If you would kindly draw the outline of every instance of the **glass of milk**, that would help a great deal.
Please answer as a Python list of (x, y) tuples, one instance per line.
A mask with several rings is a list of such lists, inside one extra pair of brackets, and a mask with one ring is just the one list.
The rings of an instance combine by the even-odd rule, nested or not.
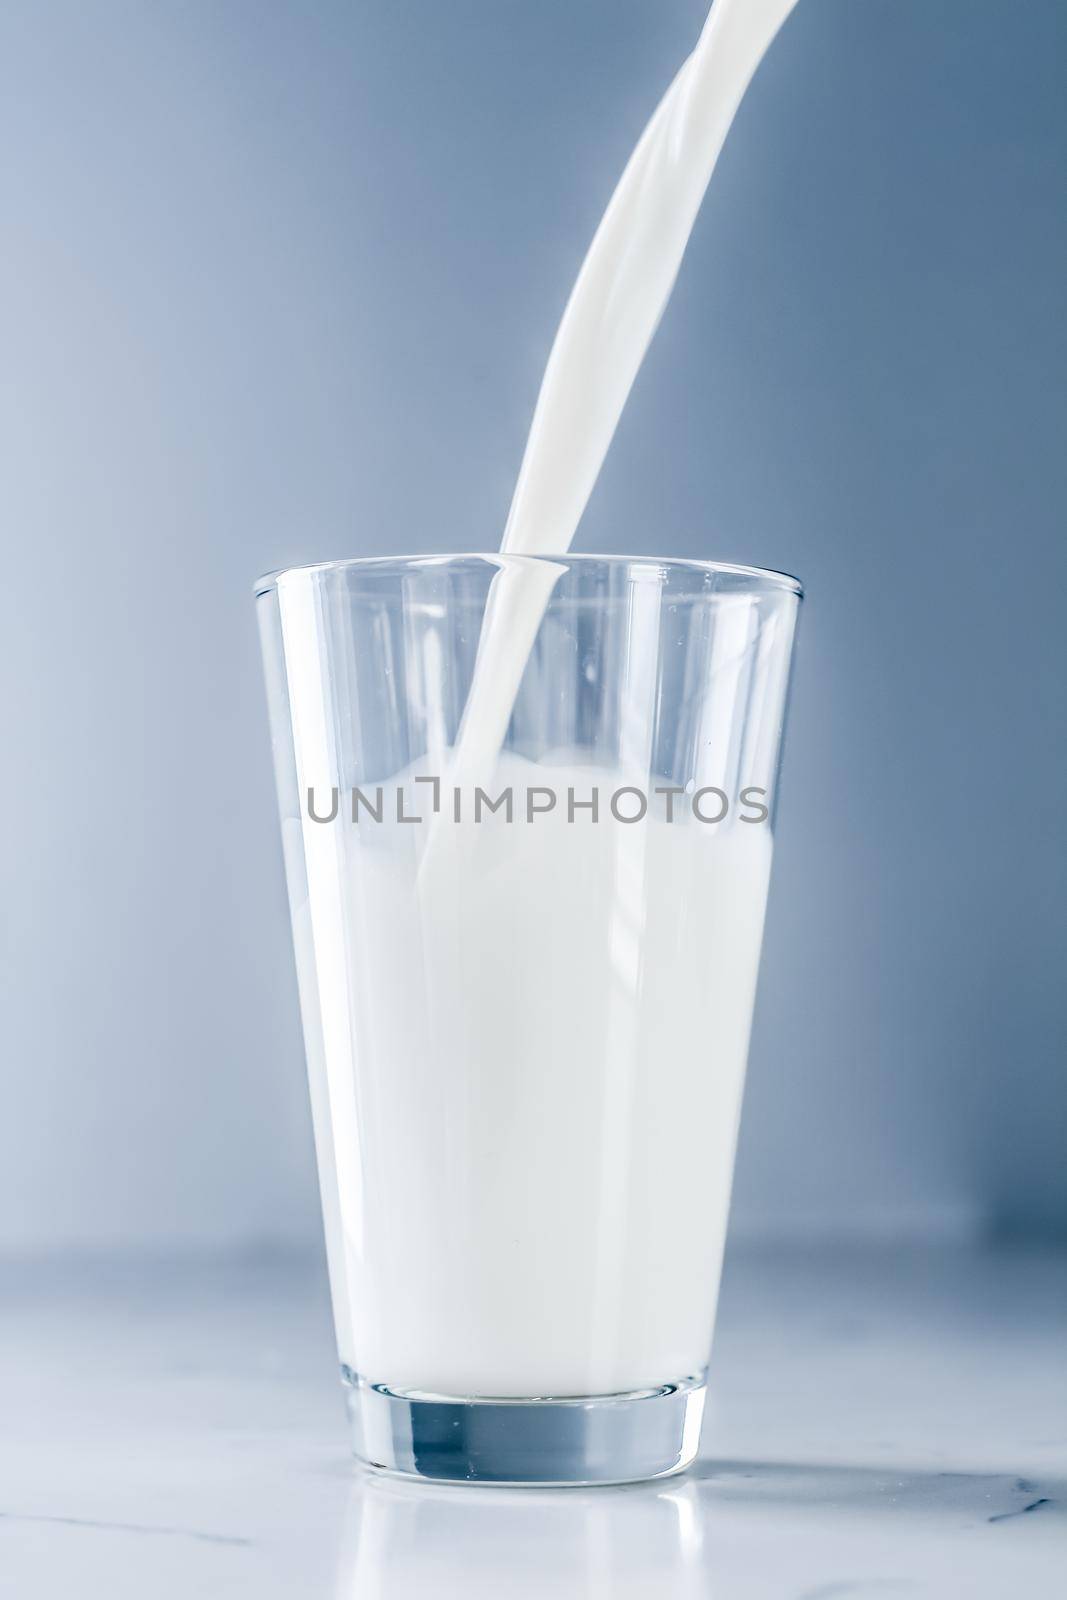
[(573, 556), (464, 555), (341, 561), (277, 572), (257, 586), (333, 1304), (356, 1455), (379, 1468), (435, 1479), (535, 1484), (627, 1482), (682, 1470), (698, 1447), (771, 858), (776, 778), (800, 585), (785, 574), (703, 561)]

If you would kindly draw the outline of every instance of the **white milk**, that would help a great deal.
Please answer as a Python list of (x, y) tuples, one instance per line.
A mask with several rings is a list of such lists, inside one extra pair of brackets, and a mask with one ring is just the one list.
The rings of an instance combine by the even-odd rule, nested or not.
[[(599, 1394), (640, 1389), (703, 1372), (709, 1353), (771, 853), (767, 825), (703, 825), (684, 812), (625, 825), (603, 815), (609, 793), (629, 780), (602, 770), (548, 768), (506, 754), (495, 774), (493, 793), (512, 785), (517, 814), (440, 827), (442, 865), (431, 896), (415, 891), (415, 864), (428, 830), (391, 822), (304, 824), (310, 900), (294, 916), (305, 1006), (350, 1027), (351, 1050), (310, 1048), (312, 1089), (341, 1361), (370, 1382), (449, 1395), (524, 1396)], [(603, 799), (601, 820), (565, 820), (566, 787), (587, 798), (595, 781)], [(555, 813), (525, 822), (525, 784), (549, 785), (561, 798)], [(428, 803), (411, 787), (413, 812)]]

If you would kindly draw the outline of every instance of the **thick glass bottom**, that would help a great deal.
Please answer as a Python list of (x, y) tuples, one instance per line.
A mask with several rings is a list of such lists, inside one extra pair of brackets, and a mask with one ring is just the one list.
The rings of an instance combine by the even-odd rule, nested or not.
[(486, 1399), (393, 1391), (342, 1368), (355, 1455), (367, 1464), (386, 1471), (438, 1481), (543, 1486), (614, 1484), (647, 1480), (682, 1471), (696, 1456), (706, 1391), (704, 1375), (680, 1379), (643, 1391), (584, 1397), (521, 1399)]

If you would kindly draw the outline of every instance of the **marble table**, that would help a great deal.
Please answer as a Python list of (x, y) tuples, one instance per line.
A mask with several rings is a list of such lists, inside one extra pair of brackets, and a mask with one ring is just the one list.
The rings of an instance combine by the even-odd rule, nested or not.
[(0, 1275), (0, 1596), (29, 1600), (103, 1596), (108, 1600), (212, 1600), (227, 1596), (343, 1600), (483, 1600), (655, 1600), (893, 1600), (894, 1596), (943, 1600), (1043, 1600), (1067, 1591), (1067, 1255), (902, 1247), (858, 1250), (733, 1250), (729, 1261), (713, 1367), (713, 1398), (698, 1467), (662, 1484), (587, 1491), (527, 1491), (413, 1485), (360, 1471), (349, 1458), (323, 1278), (316, 1263), (92, 1262), (6, 1267)]

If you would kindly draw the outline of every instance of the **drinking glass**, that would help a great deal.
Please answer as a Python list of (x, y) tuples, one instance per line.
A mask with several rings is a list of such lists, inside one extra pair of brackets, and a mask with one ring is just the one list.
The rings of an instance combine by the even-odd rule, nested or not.
[(270, 574), (257, 589), (333, 1307), (355, 1454), (375, 1467), (435, 1479), (527, 1484), (630, 1482), (682, 1470), (698, 1449), (770, 864), (777, 774), (800, 584), (784, 574), (707, 562), (570, 555), (555, 557), (460, 555), (339, 561)]

